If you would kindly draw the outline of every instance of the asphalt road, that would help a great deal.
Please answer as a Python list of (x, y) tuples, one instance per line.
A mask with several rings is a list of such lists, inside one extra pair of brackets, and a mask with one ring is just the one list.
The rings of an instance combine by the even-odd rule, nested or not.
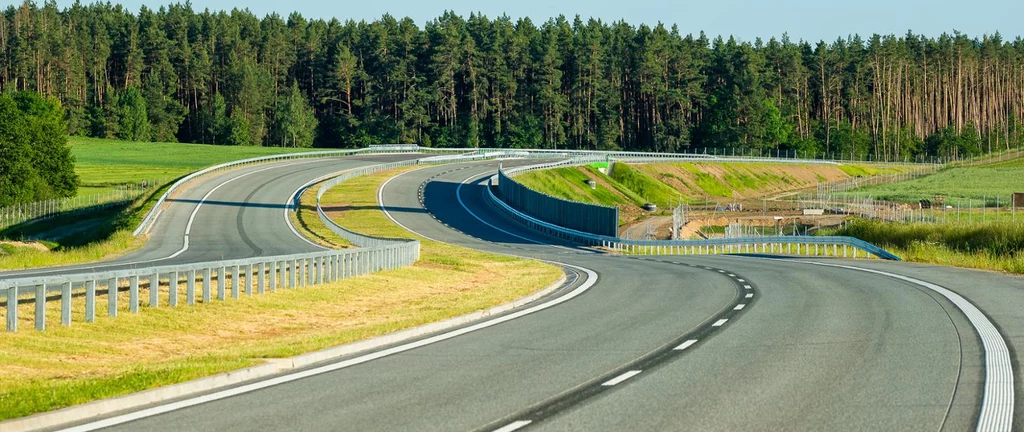
[[(0, 272), (0, 277), (28, 277), (78, 273), (160, 265), (170, 265), (261, 256), (272, 256), (324, 250), (296, 236), (287, 225), (285, 214), (289, 199), (296, 190), (312, 179), (344, 170), (381, 163), (412, 159), (422, 156), (403, 154), (399, 155), (373, 155), (287, 161), (255, 165), (217, 173), (193, 183), (169, 200), (152, 230), (148, 241), (141, 249), (118, 258), (100, 263), (20, 271)], [(185, 249), (186, 231), (189, 242)], [(187, 229), (191, 218), (191, 231)]]
[[(984, 384), (984, 359), (977, 335), (962, 314), (943, 297), (902, 280), (846, 269), (816, 266), (796, 260), (775, 260), (756, 257), (659, 257), (648, 259), (609, 256), (555, 242), (503, 220), (485, 204), (483, 185), (473, 180), (495, 169), (494, 162), (422, 168), (393, 179), (383, 191), (384, 203), (399, 223), (427, 237), (478, 249), (530, 257), (591, 269), (598, 277), (593, 287), (564, 303), (450, 339), (324, 373), (122, 424), (110, 430), (248, 430), (489, 430), (516, 425), (543, 430), (973, 430)], [(824, 260), (914, 276), (956, 290), (985, 311), (1011, 345), (1019, 407), (1021, 364), (1015, 355), (1024, 338), (1024, 279), (985, 272), (870, 261)], [(240, 215), (218, 218), (210, 230), (211, 244), (235, 244), (241, 254), (267, 253), (266, 247), (304, 247), (270, 224), (259, 237), (246, 228), (282, 218), (269, 213), (252, 219)], [(257, 187), (293, 178), (297, 185), (319, 175), (307, 166), (291, 166), (237, 180), (233, 201), (249, 195)], [(583, 289), (583, 277), (544, 301)], [(207, 257), (224, 249), (197, 247), (195, 253)], [(162, 251), (173, 251), (173, 235), (167, 235)], [(1014, 427), (1022, 428), (1019, 409)]]

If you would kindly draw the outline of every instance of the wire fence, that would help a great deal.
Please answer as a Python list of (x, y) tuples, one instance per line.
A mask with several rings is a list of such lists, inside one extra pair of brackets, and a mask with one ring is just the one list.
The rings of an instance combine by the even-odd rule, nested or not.
[(120, 185), (109, 191), (88, 195), (83, 195), (66, 198), (60, 198), (9, 206), (0, 208), (0, 230), (24, 223), (49, 219), (60, 216), (77, 215), (95, 211), (104, 210), (131, 202), (160, 187), (166, 183), (167, 179), (155, 179)]

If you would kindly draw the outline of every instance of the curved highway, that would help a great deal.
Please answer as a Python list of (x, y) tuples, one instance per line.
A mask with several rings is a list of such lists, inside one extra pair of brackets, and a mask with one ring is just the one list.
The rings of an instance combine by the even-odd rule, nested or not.
[[(497, 162), (425, 167), (395, 177), (381, 190), (383, 204), (398, 223), (426, 237), (472, 248), (546, 260), (564, 265), (572, 282), (526, 308), (444, 334), (357, 355), (266, 381), (183, 401), (172, 410), (154, 415), (138, 415), (108, 430), (238, 430), (589, 430), (971, 430), (976, 426), (986, 383), (984, 355), (980, 338), (963, 313), (947, 299), (915, 283), (857, 269), (817, 265), (807, 260), (730, 256), (633, 258), (607, 255), (556, 242), (503, 219), (487, 205), (482, 179), (496, 170)], [(197, 184), (166, 211), (146, 248), (111, 265), (151, 259), (194, 260), (301, 252), (313, 247), (289, 231), (280, 212), (288, 195), (311, 178), (380, 159), (371, 157), (256, 166), (223, 174)], [(1024, 281), (1018, 277), (941, 267), (866, 261), (816, 260), (903, 275), (938, 284), (963, 294), (989, 316), (1010, 346), (1017, 406), (1021, 403), (1021, 363), (1014, 348), (1024, 343)], [(188, 249), (173, 258), (165, 258), (183, 249), (183, 233), (196, 203), (206, 198), (190, 233)], [(1019, 408), (1013, 426), (1023, 428)], [(76, 430), (94, 430), (95, 422)]]

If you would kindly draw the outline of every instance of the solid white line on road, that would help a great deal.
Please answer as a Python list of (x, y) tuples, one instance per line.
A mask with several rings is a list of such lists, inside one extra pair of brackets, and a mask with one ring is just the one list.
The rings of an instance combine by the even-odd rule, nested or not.
[(753, 288), (749, 285), (744, 285), (744, 288), (748, 290), (752, 289)]
[(641, 373), (641, 370), (631, 370), (620, 375), (602, 384), (602, 385), (607, 387), (614, 386), (628, 379)]
[(745, 304), (740, 304), (736, 306), (735, 305), (734, 310), (738, 311), (743, 309), (745, 306)]
[(1014, 393), (1013, 366), (1005, 340), (996, 327), (980, 309), (961, 295), (942, 286), (925, 281), (893, 273), (866, 268), (808, 261), (795, 261), (801, 263), (820, 266), (846, 269), (886, 276), (924, 287), (945, 297), (964, 313), (981, 339), (985, 355), (985, 382), (982, 401), (976, 431), (1010, 431), (1013, 425)]
[(684, 342), (680, 345), (673, 349), (679, 351), (684, 350), (699, 341), (698, 340), (692, 339), (691, 339)]
[(721, 319), (711, 325), (713, 326), (711, 327), (719, 327), (725, 324), (728, 320), (729, 319)]
[(753, 293), (750, 293), (746, 294), (745, 298), (747, 298), (748, 299), (753, 297), (754, 295)]
[(592, 270), (566, 264), (565, 265), (587, 274), (587, 280), (571, 292), (547, 302), (493, 319), (423, 339), (315, 368), (283, 375), (273, 378), (201, 396), (186, 399), (65, 429), (64, 432), (84, 432), (97, 430), (198, 405), (252, 392), (318, 375), (343, 369), (450, 339), (469, 333), (500, 324), (567, 302), (589, 290), (598, 281), (598, 275)]
[(495, 430), (494, 432), (511, 432), (519, 429), (528, 425), (532, 423), (532, 420), (519, 420), (521, 421), (516, 421), (500, 428)]

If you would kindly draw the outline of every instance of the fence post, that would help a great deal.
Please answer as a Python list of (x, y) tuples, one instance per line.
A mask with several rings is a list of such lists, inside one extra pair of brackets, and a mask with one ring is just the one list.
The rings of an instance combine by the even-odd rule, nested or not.
[(46, 288), (45, 284), (35, 286), (35, 326), (38, 331), (45, 331), (46, 323), (45, 311), (46, 295)]
[(96, 280), (89, 280), (85, 282), (86, 295), (85, 300), (85, 323), (91, 323), (95, 321), (95, 294)]
[(118, 288), (118, 279), (114, 277), (108, 279), (107, 284), (108, 308), (108, 316), (112, 318), (117, 318), (118, 298), (119, 291)]

